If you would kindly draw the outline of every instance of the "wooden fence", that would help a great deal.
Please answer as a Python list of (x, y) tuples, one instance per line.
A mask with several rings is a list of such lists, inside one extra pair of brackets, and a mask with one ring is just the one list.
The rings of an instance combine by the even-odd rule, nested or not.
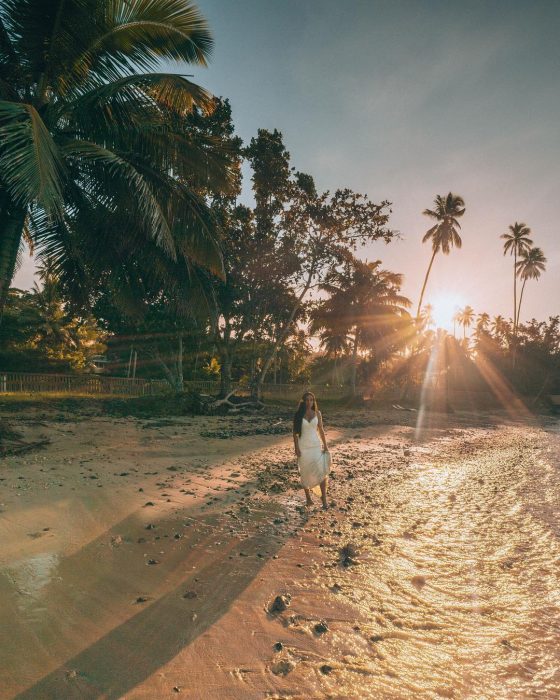
[[(55, 374), (16, 372), (0, 372), (0, 393), (64, 393), (73, 394), (137, 396), (156, 395), (170, 390), (168, 383), (163, 380), (131, 379), (87, 374), (81, 375)], [(263, 397), (296, 400), (307, 390), (314, 391), (321, 399), (341, 398), (349, 394), (349, 387), (316, 386), (289, 384), (265, 384), (263, 388)], [(185, 381), (184, 388), (212, 395), (219, 394), (220, 384), (214, 381)], [(231, 385), (238, 395), (248, 395), (251, 389), (247, 384), (235, 383)]]
[(160, 393), (168, 388), (167, 382), (160, 380), (132, 379), (85, 374), (81, 375), (53, 374), (15, 372), (0, 372), (0, 393), (58, 393), (104, 395), (144, 396)]

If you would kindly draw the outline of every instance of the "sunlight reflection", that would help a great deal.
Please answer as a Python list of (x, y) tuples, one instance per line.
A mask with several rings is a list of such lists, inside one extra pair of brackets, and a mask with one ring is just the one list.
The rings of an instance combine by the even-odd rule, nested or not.
[(490, 390), (511, 418), (517, 419), (522, 418), (528, 419), (531, 418), (531, 413), (519, 397), (515, 394), (514, 390), (506, 379), (487, 357), (483, 353), (479, 353), (476, 358), (476, 363), (479, 370)]
[(418, 415), (415, 432), (415, 439), (418, 440), (421, 438), (422, 432), (425, 426), (425, 421), (428, 403), (433, 390), (433, 386), (437, 376), (437, 370), (440, 342), (435, 342), (432, 348), (427, 368), (424, 377), (422, 385)]

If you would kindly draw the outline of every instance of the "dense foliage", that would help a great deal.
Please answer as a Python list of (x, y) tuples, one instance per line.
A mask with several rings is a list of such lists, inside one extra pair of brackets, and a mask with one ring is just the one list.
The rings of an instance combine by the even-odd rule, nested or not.
[[(456, 311), (454, 336), (434, 328), (431, 306), (422, 306), (435, 258), (462, 247), (460, 231), (466, 205), (459, 194), (438, 195), (423, 214), (432, 221), (422, 240), (431, 245), (430, 258), (414, 318), (410, 313), (411, 301), (401, 294), (402, 275), (385, 269), (379, 257), (381, 243), (389, 244), (398, 234), (390, 226), (391, 205), (345, 188), (320, 192), (312, 175), (296, 170), (279, 130), (262, 129), (245, 145), (236, 134), (229, 101), (215, 98), (180, 74), (160, 71), (161, 61), (205, 65), (213, 42), (205, 22), (191, 0), (45, 0), (5, 0), (0, 9), (0, 369), (92, 371), (94, 357), (104, 352), (110, 374), (163, 377), (179, 392), (187, 380), (219, 380), (221, 395), (227, 395), (234, 381), (244, 382), (258, 397), (265, 383), (313, 382), (345, 387), (355, 393), (359, 385), (399, 388), (404, 398), (427, 383), (467, 376), (472, 386), (488, 384), (487, 372), (526, 394), (560, 390), (559, 320), (519, 322), (524, 297), (545, 271), (546, 259), (527, 224), (515, 222), (503, 236), (505, 254), (513, 256), (513, 320), (477, 313), (469, 306)], [(40, 262), (38, 282), (32, 291), (8, 290), (25, 240)], [(374, 260), (363, 260), (375, 250)]]

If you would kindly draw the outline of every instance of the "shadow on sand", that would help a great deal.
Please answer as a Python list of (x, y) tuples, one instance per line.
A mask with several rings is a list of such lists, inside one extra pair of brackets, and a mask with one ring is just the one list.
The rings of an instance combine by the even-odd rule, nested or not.
[[(73, 555), (59, 562), (55, 577), (40, 591), (40, 599), (32, 602), (31, 608), (20, 613), (19, 627), (34, 644), (19, 661), (21, 676), (12, 668), (11, 687), (19, 700), (119, 698), (149, 677), (211, 626), (224, 614), (265, 564), (267, 558), (282, 547), (285, 537), (254, 528), (263, 521), (250, 522), (242, 540), (228, 530), (230, 523), (222, 510), (232, 503), (225, 503), (217, 511), (195, 515), (187, 509), (177, 511), (173, 520), (150, 521), (155, 524), (154, 532), (166, 533), (167, 537), (150, 538), (145, 529), (145, 514), (136, 512)], [(278, 515), (282, 508), (271, 503), (270, 516)], [(41, 679), (46, 669), (53, 667), (53, 658), (60, 666)], [(88, 640), (95, 640), (79, 653), (71, 655)], [(156, 565), (147, 565), (151, 556), (162, 560)], [(145, 603), (134, 602), (144, 591), (147, 598)], [(152, 542), (138, 543), (139, 533)], [(22, 638), (14, 642), (21, 649)], [(166, 551), (162, 557), (159, 553), (163, 547)]]

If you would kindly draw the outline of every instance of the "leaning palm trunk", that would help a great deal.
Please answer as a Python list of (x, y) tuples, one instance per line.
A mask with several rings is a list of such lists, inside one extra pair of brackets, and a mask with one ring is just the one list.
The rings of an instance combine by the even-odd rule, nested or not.
[(179, 334), (178, 339), (177, 355), (171, 367), (167, 363), (162, 356), (157, 345), (153, 348), (152, 353), (159, 363), (161, 368), (168, 383), (175, 392), (180, 393), (184, 390), (183, 371), (183, 339), (182, 334)]
[(516, 318), (514, 326), (513, 348), (512, 357), (512, 367), (514, 370), (516, 366), (517, 352), (517, 331), (520, 315), (521, 306), (523, 295), (524, 290), (526, 282), (526, 279), (524, 279), (520, 295), (519, 302), (518, 306), (516, 310)]
[(514, 249), (514, 307), (513, 330), (513, 336), (512, 369), (515, 369), (516, 363), (516, 356), (517, 334), (517, 323), (518, 319), (517, 310), (517, 287), (516, 283), (517, 279), (517, 251), (518, 250)]
[(420, 312), (424, 295), (428, 280), (431, 270), (437, 251), (438, 250), (434, 250), (425, 278), (422, 289), (417, 310), (416, 318), (417, 322), (420, 318)]
[(524, 290), (525, 289), (526, 279), (524, 279), (520, 295), (519, 303), (517, 309), (517, 314), (516, 319), (517, 319), (516, 323), (519, 324), (520, 314), (521, 307)]
[(2, 207), (0, 213), (0, 323), (3, 313), (4, 306), (6, 301), (9, 288), (13, 277), (19, 248), (21, 241), (26, 213), (23, 209), (15, 206), (8, 202)]

